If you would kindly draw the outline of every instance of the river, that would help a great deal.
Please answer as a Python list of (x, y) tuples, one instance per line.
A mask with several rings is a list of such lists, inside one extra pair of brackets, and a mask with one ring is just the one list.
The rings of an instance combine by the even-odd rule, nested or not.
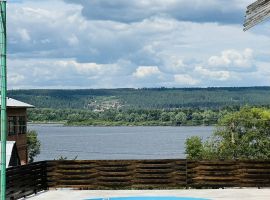
[(94, 160), (115, 159), (164, 159), (185, 158), (184, 150), (186, 138), (196, 135), (206, 139), (213, 132), (214, 127), (193, 126), (187, 127), (68, 127), (57, 124), (28, 124), (28, 130), (36, 130), (38, 133), (38, 137), (41, 142), (41, 152), (34, 161), (59, 159), (61, 156), (70, 159)]

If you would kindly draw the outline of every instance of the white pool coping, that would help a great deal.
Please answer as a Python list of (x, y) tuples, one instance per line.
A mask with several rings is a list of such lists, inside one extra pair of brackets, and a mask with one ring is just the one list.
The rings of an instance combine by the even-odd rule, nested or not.
[(238, 199), (247, 200), (270, 200), (270, 188), (261, 189), (253, 188), (249, 188), (245, 189), (204, 189), (198, 190), (200, 189), (176, 190), (82, 190), (84, 191), (76, 190), (67, 190), (63, 189), (57, 190), (52, 190), (38, 194), (33, 196), (26, 199), (33, 200), (83, 200), (91, 198), (98, 198), (121, 197), (148, 196), (164, 196), (185, 197), (204, 198), (214, 200), (240, 200)]

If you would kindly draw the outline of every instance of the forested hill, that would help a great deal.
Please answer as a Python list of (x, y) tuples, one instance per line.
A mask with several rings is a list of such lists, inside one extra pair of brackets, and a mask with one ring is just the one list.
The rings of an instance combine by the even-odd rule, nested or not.
[(76, 109), (80, 109), (103, 110), (111, 108), (151, 109), (164, 109), (190, 107), (215, 108), (230, 106), (255, 105), (270, 105), (270, 87), (252, 87), (238, 88), (166, 88), (132, 89), (94, 89), (72, 90), (51, 90), (43, 89), (39, 90), (35, 89), (29, 90), (12, 90), (8, 91), (8, 96), (28, 103), (34, 105), (38, 108), (50, 108), (65, 109), (69, 108)]

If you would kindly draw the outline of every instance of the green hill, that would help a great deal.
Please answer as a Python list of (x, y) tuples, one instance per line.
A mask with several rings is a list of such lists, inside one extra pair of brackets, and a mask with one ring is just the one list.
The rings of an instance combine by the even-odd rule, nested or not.
[(12, 90), (8, 91), (8, 96), (34, 105), (38, 108), (69, 109), (78, 109), (105, 110), (111, 108), (146, 109), (164, 109), (196, 107), (199, 108), (218, 108), (230, 106), (240, 106), (245, 105), (268, 106), (270, 103), (270, 87), (243, 87), (239, 88), (235, 87), (230, 87), (226, 88), (154, 88), (132, 89), (94, 89), (72, 90), (54, 90), (42, 89), (20, 90)]

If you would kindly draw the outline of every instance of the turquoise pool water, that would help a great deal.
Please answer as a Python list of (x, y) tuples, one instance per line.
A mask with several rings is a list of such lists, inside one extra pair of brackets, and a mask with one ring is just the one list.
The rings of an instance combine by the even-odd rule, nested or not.
[(116, 197), (112, 198), (103, 198), (87, 199), (88, 200), (211, 200), (209, 199), (200, 198), (184, 197)]

